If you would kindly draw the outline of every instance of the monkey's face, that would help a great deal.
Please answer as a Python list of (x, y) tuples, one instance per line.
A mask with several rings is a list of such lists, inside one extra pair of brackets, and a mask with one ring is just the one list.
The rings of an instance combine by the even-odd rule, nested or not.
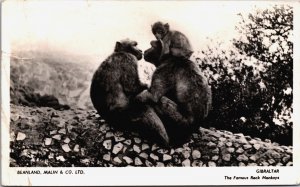
[(141, 50), (137, 47), (138, 43), (135, 41), (131, 41), (133, 40), (125, 39), (127, 40), (121, 40), (123, 41), (116, 42), (115, 50), (113, 51), (118, 52), (126, 52), (131, 54), (135, 56), (138, 60), (142, 59), (143, 54)]
[(156, 22), (152, 27), (152, 32), (156, 38), (158, 40), (159, 40), (163, 39), (165, 35), (169, 32), (169, 27), (168, 23), (164, 24), (161, 22)]
[(156, 41), (151, 41), (150, 44), (151, 44), (151, 48), (147, 49), (144, 53), (144, 57), (145, 61), (149, 62), (155, 65), (155, 66), (159, 66), (160, 64), (160, 59), (162, 51), (163, 45), (162, 46), (162, 41), (160, 40), (154, 40)]

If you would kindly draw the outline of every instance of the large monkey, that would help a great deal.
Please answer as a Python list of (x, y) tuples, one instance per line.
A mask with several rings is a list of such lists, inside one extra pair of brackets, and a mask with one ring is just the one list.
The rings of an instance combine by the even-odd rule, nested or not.
[(136, 103), (134, 99), (137, 94), (138, 94), (148, 87), (141, 83), (138, 74), (137, 65), (137, 61), (142, 58), (142, 51), (137, 48), (137, 42), (127, 39), (116, 43), (116, 44), (113, 54), (108, 57), (99, 67), (93, 77), (90, 92), (91, 99), (94, 106), (100, 115), (106, 120), (118, 128), (130, 130), (136, 130), (149, 138), (153, 137), (157, 141), (166, 145), (169, 143), (169, 139), (163, 124), (155, 112), (154, 109), (149, 106), (140, 103)]
[(189, 41), (187, 37), (182, 33), (178, 31), (172, 30), (171, 31), (168, 23), (165, 24), (161, 22), (155, 22), (152, 26), (152, 33), (153, 33), (157, 40), (162, 40), (164, 47), (160, 58), (162, 58), (166, 55), (171, 55), (175, 57), (179, 57), (189, 59), (193, 52), (193, 50)]
[(151, 103), (156, 106), (156, 110), (159, 114), (167, 130), (171, 144), (178, 144), (182, 143), (188, 139), (193, 131), (199, 128), (201, 121), (207, 116), (211, 106), (211, 90), (206, 79), (202, 74), (198, 66), (193, 62), (187, 59), (179, 58), (170, 56), (160, 61), (161, 52), (163, 51), (163, 44), (161, 40), (151, 42), (151, 48), (145, 51), (144, 56), (145, 60), (154, 64), (157, 68), (153, 74), (151, 86), (149, 90), (145, 90), (136, 97), (137, 100), (144, 103)]

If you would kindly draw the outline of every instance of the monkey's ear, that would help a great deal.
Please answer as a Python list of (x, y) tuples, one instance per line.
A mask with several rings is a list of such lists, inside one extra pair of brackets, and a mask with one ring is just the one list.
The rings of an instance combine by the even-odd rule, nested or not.
[(163, 27), (165, 27), (168, 31), (170, 27), (168, 23), (167, 23), (163, 25), (165, 26)]
[(115, 47), (114, 51), (117, 52), (121, 51), (122, 47), (122, 43), (118, 41), (117, 41), (115, 45)]

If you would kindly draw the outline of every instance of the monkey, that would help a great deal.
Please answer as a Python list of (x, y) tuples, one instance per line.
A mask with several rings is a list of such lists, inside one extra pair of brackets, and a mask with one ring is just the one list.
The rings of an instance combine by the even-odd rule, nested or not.
[(199, 67), (192, 61), (188, 59), (174, 57), (170, 56), (167, 58), (161, 60), (160, 57), (163, 50), (163, 42), (160, 40), (151, 41), (151, 48), (146, 50), (144, 53), (144, 60), (156, 65), (156, 69), (153, 74), (150, 88), (140, 93), (136, 98), (139, 102), (145, 103), (149, 103), (155, 106), (156, 111), (166, 127), (170, 140), (170, 144), (181, 144), (188, 140), (193, 131), (199, 128), (202, 121), (207, 117), (208, 113), (211, 108), (212, 98), (211, 88), (209, 86), (206, 78), (201, 72)]
[(137, 46), (137, 42), (129, 39), (121, 40), (116, 42), (114, 52), (107, 58), (103, 61), (94, 74), (92, 80), (90, 90), (90, 97), (94, 107), (103, 118), (117, 128), (124, 130), (129, 130), (138, 131), (143, 135), (147, 137), (155, 137), (154, 139), (163, 145), (168, 145), (169, 139), (164, 126), (152, 107), (134, 101), (135, 96), (147, 88), (146, 84), (141, 83), (138, 74), (137, 66), (138, 60), (141, 60), (143, 55), (142, 51)]
[(168, 23), (163, 23), (159, 21), (157, 22), (156, 22), (151, 26), (152, 32), (156, 38), (158, 40), (162, 40), (163, 44), (163, 50), (161, 54), (161, 58), (163, 58), (166, 56), (171, 55), (175, 57), (177, 57), (189, 59), (193, 53), (193, 50), (191, 45), (187, 37), (182, 33), (178, 31), (174, 30), (170, 30), (170, 27)]

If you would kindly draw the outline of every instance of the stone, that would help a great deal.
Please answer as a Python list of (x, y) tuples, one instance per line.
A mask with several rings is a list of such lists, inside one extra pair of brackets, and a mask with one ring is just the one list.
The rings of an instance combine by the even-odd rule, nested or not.
[(157, 162), (156, 166), (159, 167), (165, 167), (164, 163), (160, 162)]
[(293, 162), (289, 162), (285, 165), (288, 166), (293, 166)]
[(61, 134), (66, 134), (66, 129), (65, 128), (62, 128), (57, 132)]
[(153, 151), (159, 148), (157, 144), (153, 144), (151, 150)]
[(103, 160), (108, 161), (112, 160), (111, 159), (111, 155), (109, 154), (104, 154), (103, 156)]
[(113, 137), (115, 135), (111, 132), (107, 132), (105, 136), (107, 138)]
[(227, 141), (226, 146), (231, 147), (232, 146), (232, 142), (228, 142)]
[(79, 146), (80, 145), (76, 144), (73, 149), (74, 152), (79, 152)]
[(122, 162), (122, 160), (118, 157), (116, 157), (112, 160), (118, 164), (121, 164)]
[(157, 156), (152, 153), (150, 154), (150, 158), (151, 158), (156, 161), (159, 160), (158, 156)]
[(252, 157), (251, 155), (249, 159), (255, 162), (257, 161), (259, 157), (257, 156), (259, 155), (252, 155)]
[(123, 148), (123, 144), (119, 142), (119, 143), (114, 146), (113, 149), (112, 153), (114, 154), (118, 154)]
[(68, 144), (70, 141), (71, 140), (67, 137), (66, 139), (65, 137), (64, 143)]
[(220, 133), (216, 132), (212, 132), (211, 135), (217, 138), (221, 137)]
[(241, 148), (238, 148), (236, 151), (236, 153), (240, 154), (244, 152), (245, 151)]
[(52, 141), (52, 138), (45, 138), (44, 144), (47, 145), (45, 146), (51, 145)]
[(282, 158), (283, 163), (286, 163), (292, 158), (288, 155)]
[(275, 165), (277, 166), (282, 166), (284, 165), (280, 162)]
[(215, 148), (216, 146), (216, 144), (212, 142), (210, 142), (206, 145), (211, 148)]
[(253, 139), (252, 139), (248, 142), (253, 145), (257, 143), (257, 140)]
[(250, 149), (251, 147), (252, 149), (252, 145), (248, 144), (244, 144), (246, 145), (243, 145), (243, 148), (246, 150)]
[(52, 130), (51, 132), (50, 130), (50, 135), (56, 134), (57, 132), (57, 130)]
[(226, 141), (226, 138), (222, 137), (221, 138), (220, 136), (219, 141), (224, 142)]
[(211, 160), (213, 161), (217, 161), (219, 158), (220, 157), (216, 155), (214, 156), (213, 156)]
[(123, 160), (126, 160), (124, 161), (128, 164), (132, 164), (133, 162), (133, 160), (129, 157), (125, 156), (124, 155)]
[(149, 145), (144, 143), (143, 145), (142, 143), (142, 149), (143, 151), (149, 149), (151, 147)]
[(61, 140), (61, 135), (57, 134), (58, 135), (54, 135), (52, 138), (57, 140)]
[(128, 139), (124, 141), (124, 144), (129, 145), (131, 145), (132, 141)]
[(260, 164), (264, 166), (269, 166), (269, 163), (265, 161), (264, 161)]
[(241, 162), (239, 162), (239, 166), (244, 167), (242, 166), (246, 166), (245, 163)]
[(174, 152), (178, 153), (182, 153), (183, 149), (184, 148), (178, 148), (174, 150), (176, 151)]
[(271, 140), (269, 139), (265, 139), (266, 144), (267, 143), (271, 143)]
[(66, 159), (62, 156), (59, 156), (55, 158), (59, 161), (60, 161), (64, 162), (65, 160)]
[(274, 159), (270, 159), (269, 158), (268, 163), (271, 165), (275, 164), (276, 161)]
[(71, 150), (68, 144), (64, 144), (63, 143), (62, 148), (65, 152), (70, 152)]
[(228, 147), (230, 148), (227, 148), (227, 150), (229, 153), (233, 153), (235, 150), (236, 149), (232, 147)]
[(148, 159), (149, 155), (147, 153), (143, 152), (140, 154), (139, 155), (140, 157), (146, 159)]
[(208, 163), (208, 167), (216, 167), (216, 163), (212, 161), (209, 161)]
[(244, 136), (247, 141), (249, 141), (253, 139), (249, 136)]
[(186, 149), (185, 148), (182, 152), (184, 158), (186, 158), (186, 159), (190, 157), (190, 150)]
[(134, 162), (136, 166), (139, 166), (143, 164), (143, 162), (137, 157), (135, 157)]
[(218, 142), (218, 143), (217, 147), (220, 148), (224, 146), (225, 145), (224, 142)]
[(192, 167), (201, 167), (203, 164), (203, 162), (199, 160), (195, 160), (194, 162), (193, 160)]
[(206, 161), (210, 160), (210, 156), (209, 155), (205, 155), (201, 157), (203, 158), (202, 159)]
[(83, 164), (88, 165), (90, 162), (90, 160), (86, 158), (87, 159), (82, 159), (79, 161)]
[(249, 159), (246, 155), (242, 154), (238, 156), (237, 159), (239, 161), (248, 161)]
[(261, 146), (260, 144), (254, 144), (253, 147), (257, 150), (259, 150)]
[(26, 134), (22, 133), (23, 132), (18, 132), (16, 140), (19, 141), (21, 141), (25, 139), (26, 138)]
[(112, 141), (110, 140), (105, 140), (103, 143), (104, 148), (108, 150), (111, 150), (112, 146)]
[(114, 133), (116, 137), (120, 137), (124, 135), (124, 133), (120, 131), (117, 131)]
[(193, 150), (192, 155), (193, 159), (197, 159), (201, 158), (201, 154), (199, 150)]
[(147, 160), (146, 159), (145, 164), (147, 167), (153, 167), (154, 166), (153, 163)]
[(164, 149), (160, 149), (156, 151), (159, 152), (157, 153), (164, 154), (168, 152), (168, 150)]
[(175, 152), (176, 151), (172, 148), (170, 151), (170, 153), (172, 156)]
[(237, 133), (233, 135), (237, 136), (235, 137), (238, 138), (244, 138), (244, 134), (240, 133)]
[(271, 153), (271, 156), (276, 159), (280, 159), (281, 157), (281, 156), (278, 152), (274, 151)]
[(135, 143), (140, 144), (141, 143), (141, 139), (136, 137), (134, 139)]
[(165, 155), (164, 153), (163, 158), (164, 163), (166, 161), (170, 161), (172, 158), (170, 155), (166, 154)]
[(261, 139), (257, 137), (253, 138), (258, 141), (261, 141)]
[(189, 159), (187, 159), (182, 162), (182, 166), (186, 167), (190, 167), (191, 165), (191, 163)]
[(135, 146), (134, 144), (133, 149), (136, 153), (140, 153), (141, 151), (140, 147), (136, 145)]
[(125, 140), (125, 138), (123, 137), (115, 136), (115, 141), (117, 142), (121, 142)]
[(226, 154), (222, 156), (222, 159), (225, 161), (230, 161), (231, 159), (231, 155), (230, 154)]

